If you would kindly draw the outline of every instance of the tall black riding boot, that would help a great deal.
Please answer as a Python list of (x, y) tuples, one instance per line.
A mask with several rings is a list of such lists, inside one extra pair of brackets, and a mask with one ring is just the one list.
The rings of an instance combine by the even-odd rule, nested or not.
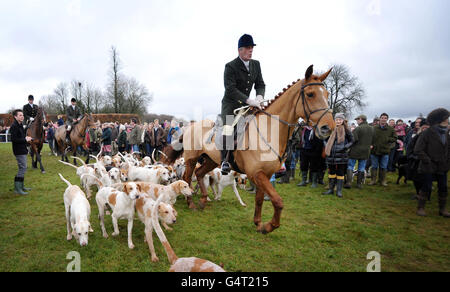
[(222, 163), (221, 166), (221, 170), (223, 175), (227, 175), (230, 173), (231, 169), (231, 167), (228, 161), (230, 153), (229, 155), (230, 150), (228, 150), (227, 145), (227, 137), (228, 136), (224, 135), (222, 137), (223, 141), (222, 139), (223, 145), (222, 143), (221, 158)]

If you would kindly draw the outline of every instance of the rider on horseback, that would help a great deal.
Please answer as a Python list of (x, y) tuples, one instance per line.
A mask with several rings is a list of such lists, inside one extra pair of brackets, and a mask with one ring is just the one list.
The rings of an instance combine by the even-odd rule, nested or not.
[(67, 107), (66, 112), (66, 121), (67, 125), (66, 132), (66, 143), (70, 145), (70, 133), (74, 125), (81, 120), (82, 116), (81, 110), (80, 109), (76, 104), (76, 99), (72, 97), (71, 101), (71, 105)]
[(38, 106), (34, 104), (34, 97), (33, 95), (29, 95), (28, 98), (28, 102), (27, 104), (23, 106), (24, 122), (24, 128), (25, 130), (30, 127), (31, 122), (33, 122), (36, 117), (38, 110)]
[[(221, 157), (222, 163), (221, 168), (223, 174), (228, 174), (231, 169), (230, 165), (228, 161), (230, 153), (233, 149), (231, 145), (227, 146), (226, 142), (228, 137), (233, 135), (234, 110), (247, 104), (253, 107), (261, 108), (261, 104), (264, 100), (265, 88), (265, 84), (261, 72), (260, 62), (252, 59), (253, 46), (256, 46), (251, 35), (244, 34), (239, 40), (238, 45), (238, 50), (239, 56), (225, 66), (224, 78), (225, 90), (225, 94), (222, 101), (222, 106), (221, 117), (224, 125), (223, 132), (223, 148), (221, 151)], [(253, 85), (255, 85), (256, 95), (256, 99), (249, 98)]]

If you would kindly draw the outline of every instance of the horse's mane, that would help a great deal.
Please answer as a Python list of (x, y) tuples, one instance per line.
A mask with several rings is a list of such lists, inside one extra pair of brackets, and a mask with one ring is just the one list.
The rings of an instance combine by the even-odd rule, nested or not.
[(267, 106), (265, 106), (264, 105), (263, 110), (268, 110), (271, 105), (282, 97), (286, 92), (289, 89), (297, 83), (301, 81), (301, 79), (296, 80), (298, 81), (293, 81), (292, 83), (287, 86), (287, 88), (285, 87), (282, 92), (278, 93), (273, 99), (269, 100)]

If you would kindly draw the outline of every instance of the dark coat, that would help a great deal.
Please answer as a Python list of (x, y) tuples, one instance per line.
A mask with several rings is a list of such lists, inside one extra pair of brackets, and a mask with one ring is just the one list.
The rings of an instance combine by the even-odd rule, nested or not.
[(372, 143), (374, 132), (373, 127), (369, 126), (367, 122), (364, 122), (356, 128), (352, 133), (354, 140), (354, 142), (350, 150), (349, 155), (349, 159), (364, 160), (368, 160), (370, 153), (370, 147)]
[(75, 111), (72, 107), (72, 105), (71, 105), (67, 107), (66, 112), (66, 122), (68, 125), (72, 125), (73, 123), (73, 119), (75, 119), (82, 118), (82, 114), (80, 108), (77, 106), (75, 106)]
[(160, 125), (157, 129), (156, 133), (155, 130), (155, 128), (152, 129), (150, 135), (150, 146), (154, 148), (162, 146), (165, 142), (164, 137), (165, 133), (163, 128)]
[(24, 122), (27, 123), (27, 121), (31, 118), (29, 117), (35, 118), (37, 114), (38, 110), (38, 106), (34, 104), (31, 106), (28, 102), (27, 104), (23, 106), (23, 113), (25, 118)]
[(256, 94), (264, 96), (265, 92), (265, 84), (262, 75), (259, 61), (254, 60), (250, 60), (249, 67), (249, 72), (246, 68), (242, 60), (239, 57), (226, 64), (224, 74), (225, 93), (222, 102), (222, 109), (221, 114), (224, 125), (226, 122), (225, 117), (228, 115), (234, 115), (233, 111), (236, 109), (246, 105), (246, 101), (249, 97), (253, 86), (255, 86)]
[(14, 120), (13, 124), (11, 125), (9, 133), (11, 134), (11, 138), (13, 151), (14, 155), (27, 155), (28, 153), (27, 146), (27, 142), (25, 138), (26, 136), (25, 129), (24, 131), (23, 124), (18, 124), (17, 120)]
[(49, 129), (48, 127), (47, 134), (47, 140), (53, 140), (55, 138), (54, 133), (54, 129), (55, 128), (51, 127)]
[(443, 144), (437, 131), (434, 126), (426, 130), (420, 134), (418, 139), (414, 148), (414, 154), (420, 159), (418, 173), (437, 174), (444, 174), (449, 170), (450, 166), (450, 153), (449, 132), (447, 129), (446, 136), (446, 142), (447, 143)]
[(124, 131), (120, 132), (118, 139), (118, 147), (125, 147), (127, 142), (127, 135), (125, 129)]
[(414, 148), (421, 133), (417, 133), (411, 140), (406, 149), (406, 156), (408, 164), (407, 167), (407, 178), (410, 180), (416, 181), (421, 179), (421, 177), (419, 173), (418, 174), (418, 169), (420, 161), (417, 156), (414, 152)]
[(119, 133), (119, 130), (115, 127), (114, 126), (111, 130), (111, 139), (112, 141), (116, 141), (118, 137)]
[[(337, 139), (338, 139), (336, 134), (335, 142), (334, 142), (329, 156), (326, 157), (326, 160), (329, 165), (332, 164), (347, 164), (348, 162), (349, 157), (348, 155), (348, 151), (353, 144), (354, 141), (352, 133), (349, 129), (346, 129), (345, 134), (345, 138), (343, 142), (338, 144)], [(328, 142), (329, 138), (325, 141)]]
[(377, 155), (388, 155), (395, 144), (397, 140), (397, 135), (395, 132), (394, 128), (387, 125), (383, 128), (378, 125), (374, 127), (374, 133), (372, 142), (373, 148), (370, 154)]
[(101, 137), (103, 145), (111, 145), (111, 137), (112, 133), (111, 128), (107, 127), (103, 130), (103, 132), (102, 137)]
[(313, 133), (311, 138), (311, 131), (312, 133), (314, 129), (310, 130), (306, 127), (302, 129), (300, 136), (300, 151), (301, 155), (311, 156), (318, 157), (322, 155), (323, 149), (323, 141), (320, 139)]

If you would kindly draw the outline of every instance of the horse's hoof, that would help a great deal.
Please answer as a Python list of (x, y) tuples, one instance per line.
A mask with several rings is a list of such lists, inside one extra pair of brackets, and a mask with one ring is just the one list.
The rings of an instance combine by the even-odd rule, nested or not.
[(43, 174), (47, 174), (46, 173), (44, 170), (40, 172)]
[(273, 225), (269, 222), (261, 226), (259, 226), (257, 231), (264, 235), (265, 235), (272, 232), (276, 228), (272, 226)]
[(206, 204), (200, 201), (198, 203), (200, 211), (201, 210), (203, 210), (205, 208)]

